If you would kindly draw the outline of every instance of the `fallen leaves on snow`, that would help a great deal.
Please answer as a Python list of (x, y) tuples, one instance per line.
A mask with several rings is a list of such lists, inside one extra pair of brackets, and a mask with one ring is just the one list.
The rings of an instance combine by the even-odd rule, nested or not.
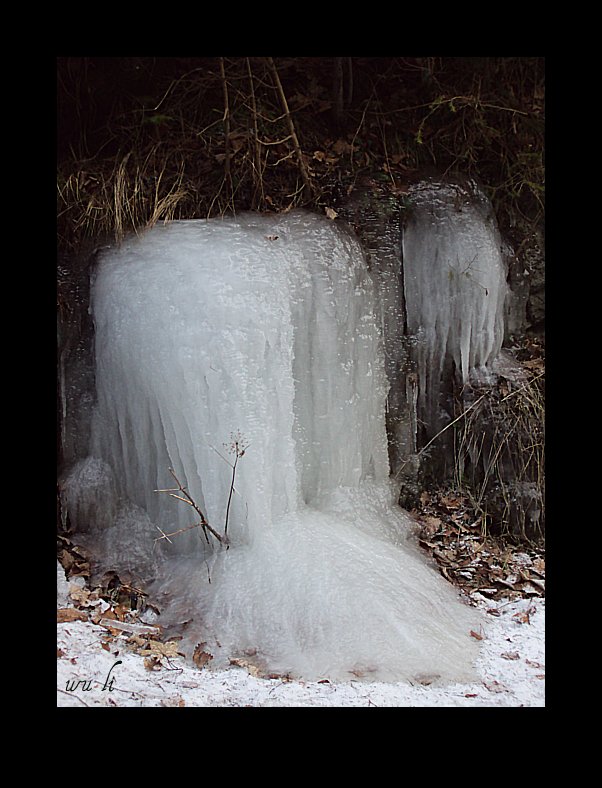
[(443, 491), (437, 493), (423, 492), (420, 497), (420, 510), (411, 512), (420, 526), (419, 543), (435, 560), (442, 575), (449, 581), (469, 593), (479, 593), (494, 600), (541, 597), (545, 595), (545, 560), (541, 552), (534, 548), (529, 550), (515, 548), (485, 535), (481, 520), (475, 518), (467, 499), (455, 492)]

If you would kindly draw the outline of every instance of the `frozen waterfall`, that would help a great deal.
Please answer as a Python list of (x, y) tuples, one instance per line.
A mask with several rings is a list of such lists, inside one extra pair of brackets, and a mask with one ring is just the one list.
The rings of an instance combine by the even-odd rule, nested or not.
[[(79, 462), (76, 478), (92, 480), (88, 487), (71, 484), (74, 511), (85, 511), (85, 527), (111, 561), (153, 575), (165, 605), (165, 621), (190, 621), (185, 635), (190, 647), (203, 640), (216, 659), (251, 653), (271, 670), (308, 678), (408, 680), (426, 675), (452, 681), (470, 678), (478, 645), (469, 633), (480, 626), (478, 616), (428, 564), (411, 540), (412, 519), (397, 506), (389, 477), (385, 415), (387, 392), (380, 328), (375, 317), (374, 288), (358, 241), (328, 219), (301, 212), (284, 215), (243, 214), (235, 218), (173, 222), (153, 228), (105, 253), (94, 276), (91, 307), (95, 325), (97, 406), (93, 418), (90, 457)], [(208, 547), (199, 528), (155, 544), (158, 526), (167, 534), (195, 522), (191, 507), (155, 490), (173, 487), (171, 467), (217, 531), (223, 534), (231, 482), (234, 441), (244, 441), (228, 518), (229, 547)], [(474, 318), (484, 335), (476, 348), (461, 335), (457, 352), (461, 364), (478, 363), (488, 352), (488, 316)], [(454, 273), (461, 277), (472, 271), (462, 259)], [(474, 288), (494, 288), (475, 273)]]
[(418, 385), (418, 417), (426, 428), (425, 435), (431, 438), (442, 426), (439, 409), (442, 386), (454, 376), (461, 387), (471, 380), (487, 380), (504, 339), (504, 304), (507, 292), (505, 267), (501, 251), (501, 242), (491, 203), (472, 181), (462, 183), (422, 181), (409, 191), (410, 206), (404, 224), (402, 250), (408, 335), (413, 336)]

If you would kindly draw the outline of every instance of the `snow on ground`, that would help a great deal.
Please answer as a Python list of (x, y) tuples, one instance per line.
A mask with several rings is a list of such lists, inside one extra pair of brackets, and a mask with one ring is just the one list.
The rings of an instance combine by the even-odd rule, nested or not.
[[(162, 660), (161, 665), (149, 671), (143, 656), (130, 650), (126, 641), (131, 632), (108, 639), (106, 629), (89, 621), (76, 620), (57, 624), (57, 707), (115, 706), (120, 707), (266, 707), (270, 706), (301, 707), (419, 707), (485, 706), (540, 707), (545, 706), (545, 599), (525, 599), (495, 602), (477, 596), (478, 605), (486, 612), (488, 624), (483, 635), (481, 654), (477, 666), (481, 681), (471, 684), (454, 684), (444, 687), (351, 680), (347, 682), (311, 682), (260, 678), (250, 674), (245, 667), (235, 667), (225, 670), (200, 669), (179, 657)], [(68, 603), (67, 588), (59, 586), (57, 605), (61, 607)]]

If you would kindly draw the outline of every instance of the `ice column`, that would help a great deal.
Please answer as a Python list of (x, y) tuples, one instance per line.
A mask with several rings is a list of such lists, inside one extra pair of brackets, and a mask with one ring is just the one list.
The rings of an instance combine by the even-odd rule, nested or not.
[(171, 466), (218, 530), (222, 527), (231, 479), (229, 445), (237, 434), (249, 445), (230, 515), (231, 527), (249, 539), (279, 516), (339, 486), (356, 486), (366, 478), (386, 479), (388, 471), (383, 423), (386, 386), (380, 359), (380, 337), (375, 325), (372, 287), (358, 243), (327, 220), (302, 212), (282, 217), (249, 214), (237, 219), (177, 222), (161, 225), (105, 255), (93, 286), (93, 311), (96, 327), (98, 407), (93, 435), (94, 452), (112, 464), (120, 491), (166, 527), (183, 527), (190, 519), (190, 511), (153, 491), (173, 485)]
[(439, 398), (443, 381), (455, 375), (461, 384), (466, 383), (472, 374), (483, 375), (500, 350), (504, 334), (504, 302), (506, 295), (506, 272), (502, 257), (500, 239), (490, 203), (474, 184), (421, 182), (410, 191), (403, 235), (402, 249), (408, 332), (413, 343), (418, 369), (420, 414), (431, 436), (437, 431)]

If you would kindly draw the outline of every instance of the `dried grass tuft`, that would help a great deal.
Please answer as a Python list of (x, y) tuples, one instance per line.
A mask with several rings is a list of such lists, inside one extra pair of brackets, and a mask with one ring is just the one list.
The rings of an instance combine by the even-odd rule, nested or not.
[(543, 371), (509, 391), (507, 382), (502, 378), (497, 387), (487, 392), (457, 424), (454, 435), (455, 457), (455, 486), (470, 499), (473, 506), (491, 530), (499, 535), (529, 542), (541, 543), (544, 538), (545, 522), (545, 373)]

